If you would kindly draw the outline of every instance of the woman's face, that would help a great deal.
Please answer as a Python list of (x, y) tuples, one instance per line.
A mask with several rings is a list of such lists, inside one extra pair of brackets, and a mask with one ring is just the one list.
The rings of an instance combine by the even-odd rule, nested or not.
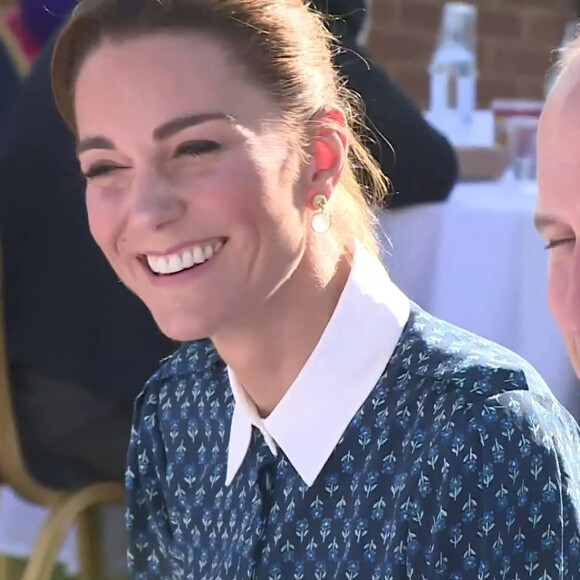
[(536, 223), (545, 240), (550, 253), (549, 260), (549, 304), (555, 319), (565, 339), (576, 373), (580, 378), (580, 245), (577, 241), (580, 237), (580, 141), (577, 137), (580, 133), (580, 70), (577, 66), (555, 86), (541, 116), (538, 138), (539, 195), (536, 214)]
[(280, 108), (266, 91), (242, 76), (241, 68), (216, 40), (199, 34), (154, 34), (118, 43), (107, 41), (90, 54), (81, 69), (74, 92), (81, 168), (87, 179), (87, 205), (91, 233), (121, 280), (147, 305), (163, 332), (178, 341), (213, 336), (229, 324), (254, 312), (289, 279), (302, 257), (308, 232), (309, 199), (321, 191), (314, 161), (305, 162), (282, 128)]

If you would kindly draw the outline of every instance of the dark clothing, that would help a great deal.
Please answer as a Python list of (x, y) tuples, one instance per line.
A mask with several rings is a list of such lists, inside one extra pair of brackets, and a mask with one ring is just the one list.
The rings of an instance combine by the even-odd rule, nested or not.
[(312, 4), (317, 11), (332, 17), (331, 22), (334, 34), (340, 37), (346, 36), (354, 41), (362, 30), (369, 19), (370, 8), (369, 8), (370, 0), (312, 0)]
[(16, 68), (8, 51), (0, 39), (0, 128), (2, 128), (3, 119), (7, 112), (18, 90), (20, 80)]
[(18, 423), (23, 453), (30, 471), (34, 477), (48, 486), (60, 489), (72, 489), (95, 481), (122, 480), (124, 471), (131, 427), (132, 406), (131, 402), (119, 403), (105, 399), (89, 389), (48, 377), (36, 372), (14, 365), (11, 370), (11, 379), (14, 386), (13, 403)]
[[(157, 328), (145, 306), (120, 283), (90, 236), (86, 217), (84, 186), (76, 161), (74, 139), (59, 115), (53, 100), (49, 72), (52, 45), (46, 47), (23, 85), (0, 139), (0, 232), (3, 254), (4, 302), (9, 360), (21, 370), (85, 390), (87, 396), (110, 410), (109, 417), (114, 423), (118, 409), (122, 411), (128, 426), (131, 403), (162, 358), (171, 352), (173, 345)], [(45, 403), (57, 406), (50, 421), (60, 424), (71, 438), (77, 432), (70, 422), (89, 428), (95, 409), (89, 404), (75, 411), (70, 394), (61, 389), (60, 405), (51, 400)], [(19, 373), (13, 376), (15, 391), (31, 388), (30, 380), (19, 382)], [(21, 410), (25, 422), (34, 421), (34, 413)], [(16, 400), (28, 401), (33, 395), (18, 393)], [(60, 396), (47, 389), (40, 396)], [(107, 423), (101, 414), (103, 433)], [(99, 428), (91, 436), (101, 437)], [(44, 403), (35, 404), (37, 409), (44, 408)], [(125, 442), (119, 451), (125, 452)]]
[(313, 3), (320, 10), (334, 17), (330, 21), (332, 31), (339, 37), (342, 47), (335, 60), (338, 69), (345, 78), (349, 88), (360, 95), (366, 110), (366, 123), (370, 130), (371, 140), (364, 140), (391, 183), (393, 192), (388, 201), (388, 208), (398, 208), (420, 203), (443, 201), (449, 196), (457, 180), (458, 166), (454, 150), (448, 141), (425, 120), (421, 111), (401, 90), (382, 68), (373, 62), (355, 40), (365, 21), (365, 2), (361, 0), (318, 0)]
[[(138, 399), (127, 471), (129, 556), (133, 577), (142, 580), (201, 578), (226, 580), (257, 579), (459, 579), (544, 578), (577, 580), (580, 567), (580, 428), (557, 402), (541, 378), (529, 365), (508, 350), (441, 321), (413, 305), (410, 319), (381, 378), (351, 421), (314, 482), (304, 482), (282, 447), (274, 454), (255, 426), (243, 463), (229, 486), (225, 481), (235, 403), (223, 362), (209, 341), (187, 344), (157, 372)], [(319, 367), (332, 377), (332, 364)], [(301, 416), (291, 429), (301, 430)]]

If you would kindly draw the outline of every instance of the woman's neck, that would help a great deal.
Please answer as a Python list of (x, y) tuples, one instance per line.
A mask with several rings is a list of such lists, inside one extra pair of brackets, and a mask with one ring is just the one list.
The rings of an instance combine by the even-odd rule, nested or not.
[(339, 245), (324, 243), (306, 252), (296, 270), (288, 280), (264, 305), (259, 314), (236, 325), (237, 327), (212, 339), (220, 355), (234, 372), (238, 381), (255, 404), (263, 417), (268, 416), (287, 392), (313, 352), (333, 313), (350, 273), (350, 260)]

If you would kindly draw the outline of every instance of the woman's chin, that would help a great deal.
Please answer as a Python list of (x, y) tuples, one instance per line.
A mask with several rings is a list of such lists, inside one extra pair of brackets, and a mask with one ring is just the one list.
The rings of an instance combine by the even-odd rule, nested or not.
[(197, 319), (193, 320), (182, 317), (154, 316), (154, 318), (159, 328), (163, 334), (172, 340), (180, 342), (187, 342), (204, 339), (213, 335), (214, 325), (209, 324), (209, 321)]

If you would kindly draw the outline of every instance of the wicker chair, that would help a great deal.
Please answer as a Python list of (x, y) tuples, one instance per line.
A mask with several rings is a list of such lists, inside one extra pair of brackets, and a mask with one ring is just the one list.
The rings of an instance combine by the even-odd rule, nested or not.
[[(47, 487), (35, 479), (28, 470), (22, 454), (17, 425), (13, 410), (10, 380), (5, 344), (3, 312), (0, 308), (0, 475), (2, 484), (12, 487), (16, 493), (26, 500), (49, 509), (50, 515), (41, 530), (34, 549), (26, 566), (22, 580), (49, 580), (55, 566), (57, 557), (68, 530), (76, 523), (78, 534), (80, 573), (79, 580), (101, 580), (103, 559), (100, 552), (101, 545), (98, 524), (97, 506), (109, 504), (121, 504), (124, 500), (124, 487), (122, 482), (95, 483), (80, 489), (64, 491)], [(0, 556), (0, 580), (15, 580), (14, 564), (7, 556)], [(0, 284), (0, 304), (2, 304), (2, 289)], [(0, 275), (2, 270), (0, 257)]]

